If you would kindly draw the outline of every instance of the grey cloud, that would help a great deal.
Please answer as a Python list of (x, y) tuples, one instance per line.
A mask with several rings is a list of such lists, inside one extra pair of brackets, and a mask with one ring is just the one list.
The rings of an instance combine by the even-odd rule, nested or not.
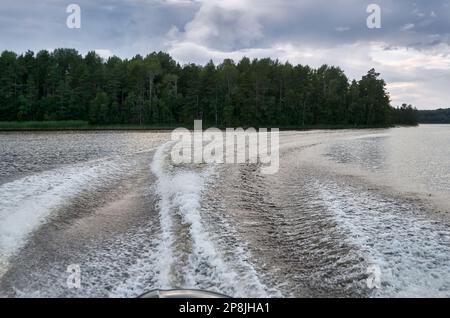
[[(172, 25), (178, 25), (182, 28), (193, 16), (198, 7), (196, 2), (155, 1), (132, 0), (127, 1), (111, 0), (90, 1), (86, 0), (60, 1), (43, 1), (3, 0), (0, 4), (0, 50), (8, 49), (22, 52), (28, 49), (37, 50), (65, 46), (75, 45), (82, 53), (96, 48), (109, 49), (120, 56), (128, 56), (143, 52), (134, 50), (141, 50), (164, 49), (164, 37)], [(66, 24), (67, 15), (66, 8), (69, 3), (76, 3), (80, 5), (82, 16), (82, 29), (67, 29)]]
[[(205, 62), (212, 58), (219, 60), (226, 57), (237, 59), (245, 55), (253, 57), (269, 56), (297, 63), (309, 63), (315, 66), (324, 63), (339, 65), (344, 68), (351, 78), (358, 78), (371, 67), (376, 67), (387, 81), (391, 83), (393, 95), (400, 96), (396, 103), (408, 96), (408, 88), (413, 87), (410, 101), (423, 108), (428, 107), (427, 100), (434, 105), (440, 101), (442, 106), (449, 106), (450, 94), (441, 87), (450, 84), (450, 71), (446, 69), (450, 43), (450, 3), (445, 0), (413, 1), (383, 0), (205, 0), (73, 0), (69, 1), (47, 0), (34, 1), (18, 0), (1, 0), (0, 8), (0, 50), (13, 50), (19, 52), (60, 47), (73, 47), (84, 53), (90, 50), (98, 50), (105, 56), (112, 54), (127, 57), (156, 50), (166, 50), (183, 62)], [(72, 31), (66, 27), (66, 5), (75, 2), (82, 7), (82, 29)], [(369, 3), (378, 3), (382, 10), (382, 28), (371, 30), (366, 27), (366, 8)]]
[[(113, 49), (120, 55), (133, 54), (130, 48), (147, 48), (164, 49), (164, 43), (172, 26), (176, 26), (180, 32), (180, 41), (190, 41), (223, 51), (233, 51), (248, 48), (262, 48), (270, 46), (274, 43), (307, 43), (311, 45), (328, 46), (361, 41), (382, 41), (390, 45), (419, 46), (430, 46), (442, 43), (450, 43), (450, 8), (446, 1), (438, 0), (424, 1), (420, 2), (387, 0), (380, 1), (366, 0), (353, 0), (321, 1), (314, 0), (292, 1), (285, 0), (201, 1), (177, 0), (102, 0), (93, 2), (86, 0), (73, 1), (82, 7), (83, 26), (81, 30), (70, 30), (65, 27), (67, 1), (45, 1), (3, 0), (0, 4), (0, 48), (22, 50), (29, 48), (53, 47), (57, 44), (76, 42), (80, 44), (82, 50), (90, 49), (96, 45)], [(366, 26), (366, 6), (373, 2), (379, 3), (382, 9), (382, 28), (378, 30), (369, 30)]]

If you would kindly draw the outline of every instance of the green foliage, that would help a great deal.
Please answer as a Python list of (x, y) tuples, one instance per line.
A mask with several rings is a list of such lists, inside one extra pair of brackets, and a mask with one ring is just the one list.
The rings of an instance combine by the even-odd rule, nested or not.
[(412, 105), (402, 104), (402, 106), (394, 109), (393, 112), (392, 116), (394, 117), (394, 121), (398, 124), (403, 125), (417, 125), (418, 121), (417, 120), (418, 116), (417, 113), (418, 111)]
[(90, 52), (84, 57), (73, 49), (58, 49), (52, 52), (40, 51), (36, 55), (31, 51), (19, 56), (12, 52), (4, 51), (0, 57), (0, 121), (82, 120), (94, 125), (191, 126), (194, 119), (202, 119), (204, 126), (232, 127), (236, 126), (273, 127), (352, 126), (356, 127), (385, 126), (397, 123), (404, 124), (415, 124), (415, 111), (408, 108), (392, 108), (384, 82), (373, 69), (359, 80), (350, 82), (341, 68), (325, 65), (317, 69), (301, 65), (294, 65), (267, 58), (251, 60), (243, 57), (237, 64), (228, 58), (217, 66), (211, 61), (204, 66), (192, 64), (181, 66), (167, 54), (162, 52), (125, 59), (113, 57), (103, 61), (95, 52)]
[(109, 121), (110, 118), (112, 118), (110, 108), (110, 102), (108, 96), (105, 92), (97, 92), (95, 99), (91, 103), (89, 109), (89, 122), (93, 124), (101, 124)]

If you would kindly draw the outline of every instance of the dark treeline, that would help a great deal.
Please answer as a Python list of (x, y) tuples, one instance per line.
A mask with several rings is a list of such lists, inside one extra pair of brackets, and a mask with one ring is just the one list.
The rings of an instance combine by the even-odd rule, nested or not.
[(392, 119), (393, 123), (400, 125), (417, 125), (418, 123), (417, 116), (418, 110), (411, 105), (404, 104), (403, 103), (401, 107), (394, 108), (392, 114)]
[(296, 127), (321, 125), (384, 126), (398, 123), (416, 124), (409, 107), (395, 108), (391, 107), (384, 80), (372, 69), (358, 81), (348, 79), (341, 68), (325, 65), (317, 69), (302, 65), (294, 65), (268, 59), (242, 59), (237, 64), (228, 59), (218, 66), (211, 62), (203, 66), (192, 64), (181, 66), (167, 54), (162, 52), (149, 54), (145, 57), (138, 55), (131, 59), (121, 59), (115, 56), (103, 61), (94, 51), (83, 56), (74, 49), (57, 49), (53, 52), (41, 51), (36, 54), (30, 51), (21, 55), (5, 50), (0, 57), (0, 121), (86, 120), (93, 124), (192, 125), (194, 118), (203, 119), (204, 126), (232, 127), (239, 126)]
[(420, 123), (433, 123), (450, 124), (450, 108), (446, 109), (428, 110), (422, 110), (418, 111), (417, 118)]

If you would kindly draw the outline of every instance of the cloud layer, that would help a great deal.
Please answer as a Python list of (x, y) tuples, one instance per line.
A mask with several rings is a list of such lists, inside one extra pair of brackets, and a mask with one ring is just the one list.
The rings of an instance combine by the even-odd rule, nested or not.
[(74, 0), (82, 9), (82, 29), (70, 29), (66, 28), (66, 7), (70, 2), (54, 0), (29, 1), (21, 0), (1, 0), (0, 8), (0, 50), (6, 49), (21, 52), (28, 50), (51, 49), (59, 47), (73, 47), (84, 53), (94, 49), (103, 57), (115, 55), (126, 57), (158, 50), (168, 51), (177, 61), (203, 63), (211, 59), (218, 62), (226, 58), (239, 59), (243, 56), (256, 57), (270, 57), (315, 66), (326, 63), (341, 66), (351, 78), (360, 78), (370, 67), (375, 67), (387, 81), (394, 106), (404, 102), (412, 103), (420, 108), (450, 107), (450, 65), (450, 2), (441, 0), (433, 0), (424, 2), (386, 0), (375, 2), (381, 6), (382, 29), (368, 29), (366, 25), (366, 6), (376, 1), (350, 0), (323, 1), (319, 0), (132, 0), (102, 0), (96, 1)]

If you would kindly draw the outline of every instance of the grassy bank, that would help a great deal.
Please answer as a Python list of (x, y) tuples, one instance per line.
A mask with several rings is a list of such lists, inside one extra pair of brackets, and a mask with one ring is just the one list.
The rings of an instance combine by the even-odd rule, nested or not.
[[(50, 131), (73, 130), (172, 130), (181, 126), (182, 125), (176, 125), (172, 126), (168, 125), (131, 125), (123, 124), (101, 125), (94, 125), (90, 124), (86, 121), (39, 121), (17, 122), (18, 121), (10, 122), (0, 122), (0, 131)], [(281, 130), (306, 130), (329, 129), (357, 129), (380, 128), (388, 128), (393, 126), (365, 126), (343, 125), (307, 125), (303, 126), (293, 126), (277, 127)], [(224, 129), (227, 127), (220, 127), (219, 128)], [(186, 127), (191, 129), (194, 127)]]
[(49, 129), (49, 130), (53, 129), (57, 130), (60, 129), (79, 129), (83, 128), (88, 127), (88, 122), (84, 121), (33, 121), (21, 122), (15, 121), (9, 122), (0, 122), (0, 130), (27, 130), (40, 129), (44, 130)]
[(94, 125), (90, 124), (86, 121), (48, 121), (10, 122), (0, 122), (0, 131), (44, 131), (76, 130), (171, 130), (177, 127), (149, 125), (128, 125), (124, 124), (102, 125)]

